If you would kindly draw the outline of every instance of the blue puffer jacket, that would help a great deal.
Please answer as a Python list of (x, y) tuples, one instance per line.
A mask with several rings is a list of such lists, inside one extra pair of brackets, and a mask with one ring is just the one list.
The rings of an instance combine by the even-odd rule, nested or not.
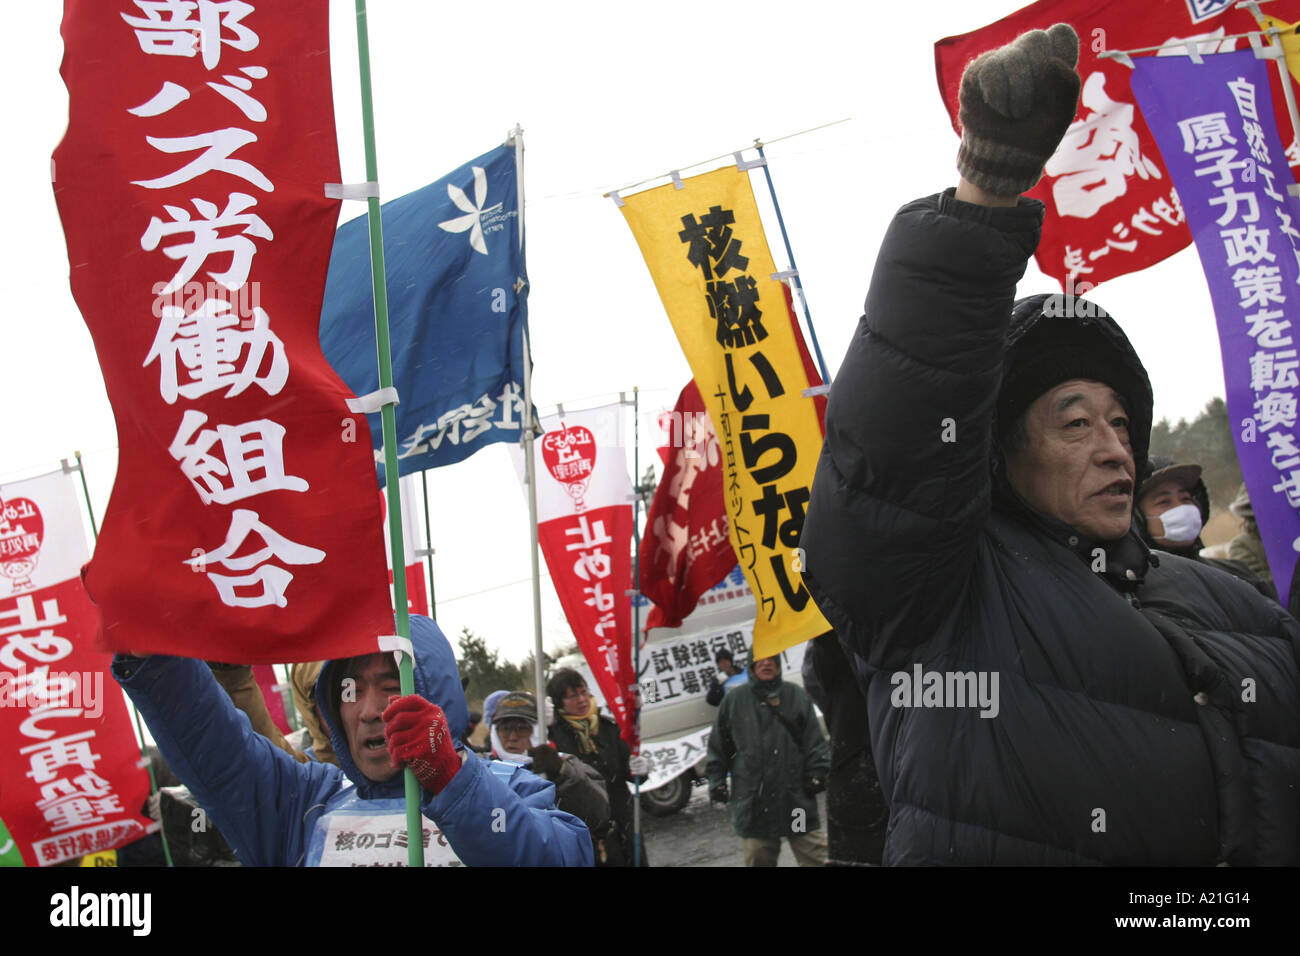
[[(170, 767), (190, 789), (245, 865), (404, 865), (406, 858), (402, 773), (382, 785), (371, 782), (355, 768), (342, 729), (331, 722), (326, 689), (337, 662), (326, 663), (317, 682), (316, 699), (340, 764), (300, 763), (253, 731), (246, 716), (235, 708), (201, 660), (162, 656), (140, 659), (118, 656), (112, 671), (141, 713)], [(473, 865), (590, 866), (593, 862), (592, 844), (584, 823), (556, 809), (554, 785), (526, 770), (507, 765), (497, 771), (482, 760), (469, 759), (437, 797), (422, 791), (422, 814), (430, 822), (425, 861)], [(468, 720), (467, 710), (452, 649), (432, 619), (411, 617), (411, 630), (416, 659), (415, 692), (444, 708), (454, 738), (459, 740)]]

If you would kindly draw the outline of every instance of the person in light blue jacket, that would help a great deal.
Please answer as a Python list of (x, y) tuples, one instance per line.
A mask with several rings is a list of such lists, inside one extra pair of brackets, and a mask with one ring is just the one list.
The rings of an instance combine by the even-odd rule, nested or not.
[(340, 765), (299, 762), (253, 731), (246, 716), (233, 706), (201, 660), (163, 656), (115, 658), (112, 671), (143, 716), (167, 762), (188, 787), (245, 865), (401, 866), (408, 860), (403, 774), (393, 765), (389, 742), (407, 741), (401, 763), (410, 765), (420, 779), (426, 865), (592, 866), (594, 856), (587, 828), (579, 819), (555, 808), (555, 785), (522, 768), (472, 759), (451, 743), (459, 740), (469, 717), (452, 649), (435, 622), (426, 617), (411, 616), (415, 695), (397, 699), (397, 668), (390, 653), (326, 662), (316, 683), (315, 697)]

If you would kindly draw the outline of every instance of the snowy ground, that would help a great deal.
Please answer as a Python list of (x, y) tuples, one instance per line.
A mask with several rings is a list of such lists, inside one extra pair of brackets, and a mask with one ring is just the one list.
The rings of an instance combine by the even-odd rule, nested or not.
[[(731, 833), (729, 806), (719, 805), (711, 806), (706, 787), (701, 786), (694, 789), (691, 801), (674, 815), (660, 818), (642, 812), (642, 826), (648, 860), (652, 866), (715, 867), (742, 866), (743, 862), (739, 839)], [(783, 841), (778, 866), (795, 866), (796, 862), (787, 841)], [(823, 794), (818, 796), (819, 813), (824, 827), (826, 818), (825, 798)]]

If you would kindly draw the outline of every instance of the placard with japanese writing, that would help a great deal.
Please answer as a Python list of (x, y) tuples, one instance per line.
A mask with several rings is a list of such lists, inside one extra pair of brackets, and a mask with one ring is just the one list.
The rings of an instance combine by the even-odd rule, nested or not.
[(372, 449), (365, 417), (348, 411), (350, 392), (321, 355), (317, 334), (323, 289), (340, 201), (326, 198), (325, 184), (339, 182), (329, 67), (328, 4), (323, 0), (293, 3), (66, 0), (63, 26), (70, 125), (53, 158), (54, 192), (67, 239), (72, 291), (94, 340), (118, 428), (119, 466), (96, 553), (85, 574), (86, 591), (102, 612), (102, 646), (245, 663), (268, 663), (349, 656), (373, 648), (375, 636), (392, 632)]
[(712, 680), (718, 679), (714, 657), (721, 649), (731, 653), (734, 667), (743, 669), (749, 666), (753, 627), (750, 622), (678, 640), (648, 643), (641, 651), (639, 679), (644, 710), (648, 711), (658, 706), (705, 696)]
[[(308, 851), (308, 866), (374, 867), (403, 867), (409, 865), (407, 824), (404, 809), (394, 801), (368, 801), (392, 807), (387, 813), (371, 808), (354, 808), (335, 810), (321, 817), (314, 828)], [(463, 865), (443, 834), (427, 817), (421, 817), (425, 867), (454, 867)]]
[(730, 540), (756, 599), (755, 645), (762, 657), (831, 630), (802, 583), (803, 560), (799, 540), (822, 439), (815, 403), (802, 394), (810, 384), (787, 311), (783, 285), (777, 278), (747, 174), (732, 166), (697, 176), (625, 197), (622, 209), (649, 268), (718, 436)]
[[(1220, 338), (1228, 408), (1237, 453), (1279, 596), (1286, 601), (1300, 546), (1300, 445), (1297, 441), (1298, 339), (1300, 331), (1300, 203), (1288, 193), (1291, 176), (1277, 131), (1268, 81), (1272, 61), (1257, 59), (1250, 50), (1205, 57), (1200, 65), (1184, 58), (1139, 58), (1131, 84), (1182, 197), (1211, 294)], [(1185, 307), (1171, 291), (1171, 313), (1160, 320), (1176, 324), (1178, 309)]]
[(72, 474), (58, 473), (0, 486), (0, 815), (9, 833), (0, 839), (0, 859), (11, 863), (16, 852), (27, 865), (46, 865), (130, 843), (158, 827), (140, 814), (149, 792), (149, 782), (121, 692), (107, 673), (112, 658), (91, 648), (98, 617), (81, 584), (79, 570), (88, 556)]
[(708, 743), (712, 728), (706, 727), (674, 740), (648, 742), (643, 745), (642, 754), (649, 762), (649, 776), (640, 788), (642, 792), (651, 791), (669, 782), (707, 756)]

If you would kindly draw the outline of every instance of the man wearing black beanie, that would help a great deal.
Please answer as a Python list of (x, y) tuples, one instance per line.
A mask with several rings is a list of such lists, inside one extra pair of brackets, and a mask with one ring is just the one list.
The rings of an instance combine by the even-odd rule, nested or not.
[(1100, 306), (1068, 296), (1040, 295), (1014, 302), (1017, 283), (1038, 242), (1044, 206), (1019, 195), (1034, 185), (1078, 108), (1077, 36), (1061, 23), (974, 60), (961, 83), (959, 186), (902, 207), (882, 243), (862, 318), (828, 400), (826, 437), (801, 542), (807, 556), (804, 581), (838, 636), (867, 701), (876, 767), (890, 810), (884, 864), (1297, 865), (1300, 857), (1300, 624), (1246, 584), (1212, 567), (1168, 554), (1153, 555), (1133, 521), (1135, 480), (1146, 471), (1153, 399), (1147, 374), (1120, 327)]

